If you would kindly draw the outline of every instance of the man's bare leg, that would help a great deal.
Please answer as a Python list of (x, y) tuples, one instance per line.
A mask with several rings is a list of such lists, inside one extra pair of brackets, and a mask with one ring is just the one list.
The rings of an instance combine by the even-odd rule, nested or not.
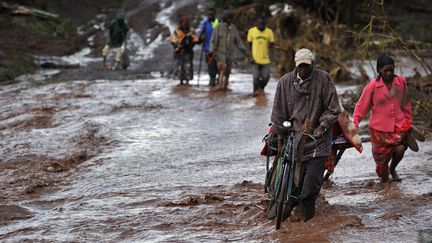
[(219, 76), (218, 91), (219, 89), (223, 90), (225, 86), (225, 82), (226, 76), (225, 76), (227, 65), (223, 63), (218, 63)]

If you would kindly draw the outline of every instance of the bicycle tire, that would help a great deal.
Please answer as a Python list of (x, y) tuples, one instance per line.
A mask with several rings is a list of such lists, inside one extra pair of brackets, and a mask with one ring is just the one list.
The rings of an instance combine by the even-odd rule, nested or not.
[(284, 210), (284, 205), (287, 197), (288, 191), (288, 187), (289, 171), (290, 167), (288, 163), (285, 163), (284, 166), (283, 174), (281, 182), (282, 183), (280, 191), (277, 202), (278, 203), (277, 207), (276, 218), (276, 230), (280, 229), (281, 224)]
[[(266, 212), (267, 210), (268, 217), (273, 207), (277, 208), (277, 205), (275, 205), (277, 202), (281, 184), (283, 173), (283, 161), (278, 155), (273, 162), (273, 166), (271, 167), (269, 171), (270, 171), (268, 181), (268, 185), (267, 190), (271, 197)], [(268, 218), (270, 219), (275, 218), (276, 216), (272, 217)]]

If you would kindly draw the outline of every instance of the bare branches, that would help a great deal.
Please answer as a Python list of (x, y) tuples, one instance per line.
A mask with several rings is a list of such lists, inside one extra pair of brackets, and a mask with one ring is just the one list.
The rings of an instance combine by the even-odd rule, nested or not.
[(375, 12), (373, 8), (371, 8), (370, 13), (369, 23), (365, 26), (358, 32), (352, 32), (354, 35), (356, 40), (360, 42), (358, 47), (364, 58), (368, 57), (372, 42), (373, 43), (377, 43), (378, 48), (380, 48), (383, 52), (386, 48), (390, 47), (402, 50), (405, 54), (413, 58), (420, 65), (427, 75), (432, 75), (432, 68), (419, 54), (418, 47), (414, 44), (415, 48), (411, 48), (401, 37), (397, 32), (391, 25), (387, 17), (385, 10), (384, 0), (374, 1), (374, 2), (378, 7), (379, 11)]

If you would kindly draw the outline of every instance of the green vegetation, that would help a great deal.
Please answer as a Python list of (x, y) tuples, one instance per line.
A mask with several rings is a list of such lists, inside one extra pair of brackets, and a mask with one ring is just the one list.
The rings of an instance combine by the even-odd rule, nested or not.
[(36, 30), (46, 32), (54, 35), (62, 37), (67, 38), (71, 37), (73, 35), (76, 28), (75, 26), (69, 18), (65, 18), (61, 17), (57, 19), (51, 20), (42, 20), (38, 18), (34, 17), (33, 16), (32, 23), (33, 26)]

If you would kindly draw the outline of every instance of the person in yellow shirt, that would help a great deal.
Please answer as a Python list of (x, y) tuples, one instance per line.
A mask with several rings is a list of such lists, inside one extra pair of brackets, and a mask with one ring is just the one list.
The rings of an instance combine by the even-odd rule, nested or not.
[(264, 89), (268, 82), (270, 78), (270, 50), (273, 57), (274, 47), (274, 38), (273, 31), (269, 28), (266, 27), (266, 21), (265, 17), (260, 17), (256, 26), (249, 29), (247, 39), (252, 54), (252, 58), (251, 62), (253, 65), (253, 87), (254, 95), (259, 95), (264, 94)]

